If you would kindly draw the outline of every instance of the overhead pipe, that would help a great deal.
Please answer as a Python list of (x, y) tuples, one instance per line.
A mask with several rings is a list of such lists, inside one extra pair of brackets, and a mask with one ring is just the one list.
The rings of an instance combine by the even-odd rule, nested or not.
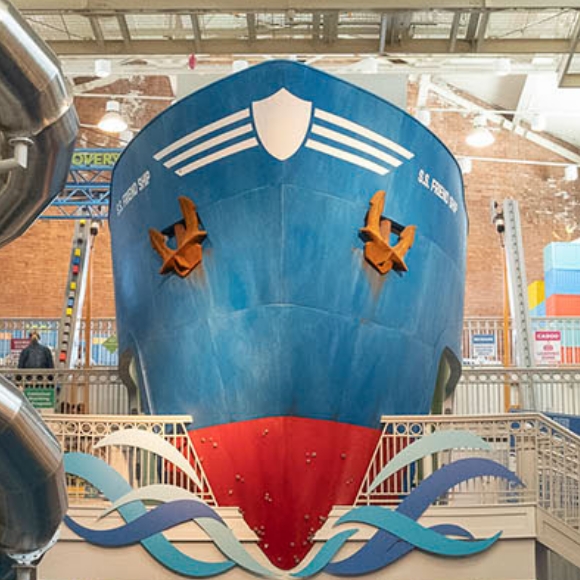
[(67, 496), (62, 453), (58, 442), (46, 426), (39, 415), (20, 390), (15, 387), (5, 378), (0, 375), (0, 523), (0, 555), (11, 556), (16, 559), (20, 556), (41, 551), (48, 546), (55, 535), (66, 513), (67, 507)]
[(79, 126), (72, 95), (57, 59), (48, 46), (42, 41), (8, 0), (0, 0), (0, 248), (23, 233), (61, 190), (66, 180)]

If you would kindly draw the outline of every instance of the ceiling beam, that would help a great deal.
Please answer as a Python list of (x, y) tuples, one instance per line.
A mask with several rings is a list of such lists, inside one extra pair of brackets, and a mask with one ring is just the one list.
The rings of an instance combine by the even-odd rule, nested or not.
[(477, 39), (475, 45), (475, 52), (481, 52), (483, 45), (485, 41), (485, 36), (489, 20), (490, 15), (489, 11), (484, 11), (481, 15), (479, 22), (477, 34)]
[(580, 88), (580, 74), (576, 73), (569, 73), (563, 77), (560, 82), (559, 87), (562, 88)]
[(335, 42), (337, 37), (338, 31), (338, 25), (339, 17), (338, 12), (328, 12), (324, 14), (323, 23), (323, 39), (326, 44), (329, 45)]
[(131, 41), (131, 37), (129, 29), (127, 23), (125, 15), (119, 14), (117, 17), (118, 24), (124, 41), (128, 45)]
[(559, 75), (559, 87), (568, 87), (564, 83), (565, 80), (575, 55), (578, 45), (580, 37), (580, 12), (576, 12), (576, 16), (575, 25), (570, 40), (570, 50), (563, 63)]
[(475, 41), (477, 31), (480, 17), (481, 13), (473, 10), (470, 14), (466, 32), (465, 39), (471, 43)]
[[(117, 0), (14, 0), (16, 7), (24, 12), (48, 12), (57, 13), (65, 11), (82, 12), (94, 11), (99, 13), (108, 12), (156, 12), (177, 11), (188, 12), (195, 11), (240, 12), (281, 11), (292, 10), (310, 12), (314, 11), (353, 10), (353, 0), (262, 0), (258, 2), (249, 0), (125, 0), (120, 7)], [(419, 10), (465, 10), (469, 9), (480, 10), (509, 10), (522, 9), (535, 10), (576, 9), (580, 8), (580, 0), (542, 0), (541, 5), (535, 0), (405, 0), (362, 0), (356, 3), (356, 11)]]
[(249, 11), (246, 15), (247, 22), (248, 36), (248, 40), (253, 43), (256, 39), (256, 14)]
[(194, 48), (196, 53), (199, 53), (201, 50), (201, 43), (202, 35), (200, 23), (198, 14), (194, 14), (190, 14), (190, 19), (192, 27), (193, 35)]
[(388, 25), (389, 16), (386, 14), (382, 14), (381, 17), (380, 29), (379, 40), (379, 53), (384, 54), (386, 46), (387, 35)]
[(321, 12), (314, 12), (312, 16), (312, 37), (314, 41), (320, 40), (321, 24)]
[(459, 12), (455, 12), (450, 32), (449, 41), (449, 52), (455, 52), (457, 37), (462, 13), (458, 11)]
[(101, 26), (97, 17), (95, 16), (88, 16), (91, 28), (95, 37), (97, 45), (102, 49), (104, 46), (105, 42)]
[[(311, 39), (260, 39), (250, 43), (244, 39), (219, 38), (221, 39), (204, 39), (199, 44), (198, 54), (230, 55), (235, 54), (315, 54), (319, 53), (340, 54), (364, 53), (372, 54), (377, 52), (377, 39), (340, 38), (327, 42)], [(191, 42), (187, 40), (160, 40), (133, 40), (129, 43), (119, 40), (105, 40), (103, 46), (99, 46), (98, 42), (77, 40), (47, 42), (58, 56), (139, 55), (188, 55), (191, 51)], [(487, 39), (481, 47), (480, 54), (500, 55), (551, 54), (568, 54), (570, 50), (570, 40), (526, 39)], [(388, 54), (449, 54), (449, 39), (408, 39), (387, 48)], [(472, 44), (464, 40), (456, 40), (456, 54), (466, 54), (472, 52)], [(332, 27), (329, 22), (326, 38), (332, 38)]]

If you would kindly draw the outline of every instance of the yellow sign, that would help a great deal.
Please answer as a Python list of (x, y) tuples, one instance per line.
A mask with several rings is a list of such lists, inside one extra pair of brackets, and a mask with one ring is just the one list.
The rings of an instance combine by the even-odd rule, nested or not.
[(74, 151), (71, 162), (71, 170), (80, 167), (103, 167), (112, 168), (120, 156), (120, 152), (116, 151), (104, 151), (93, 150), (89, 151)]

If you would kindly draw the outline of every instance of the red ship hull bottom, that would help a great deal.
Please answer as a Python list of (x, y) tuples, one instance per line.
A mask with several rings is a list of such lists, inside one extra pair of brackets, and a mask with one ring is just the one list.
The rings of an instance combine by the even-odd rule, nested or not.
[(329, 421), (291, 417), (273, 417), (210, 427), (190, 432), (190, 436), (197, 450), (219, 506), (239, 506), (246, 522), (260, 538), (259, 546), (276, 567), (286, 570), (294, 568), (306, 555), (312, 546), (314, 534), (324, 523), (334, 505), (352, 505), (380, 435), (380, 430)]

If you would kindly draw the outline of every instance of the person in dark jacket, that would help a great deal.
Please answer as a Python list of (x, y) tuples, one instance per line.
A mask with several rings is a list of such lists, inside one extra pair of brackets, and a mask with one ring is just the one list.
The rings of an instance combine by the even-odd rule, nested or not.
[(29, 333), (30, 342), (28, 346), (21, 352), (18, 364), (18, 368), (31, 369), (54, 368), (54, 363), (52, 354), (49, 348), (41, 344), (40, 343), (40, 334), (35, 329)]

